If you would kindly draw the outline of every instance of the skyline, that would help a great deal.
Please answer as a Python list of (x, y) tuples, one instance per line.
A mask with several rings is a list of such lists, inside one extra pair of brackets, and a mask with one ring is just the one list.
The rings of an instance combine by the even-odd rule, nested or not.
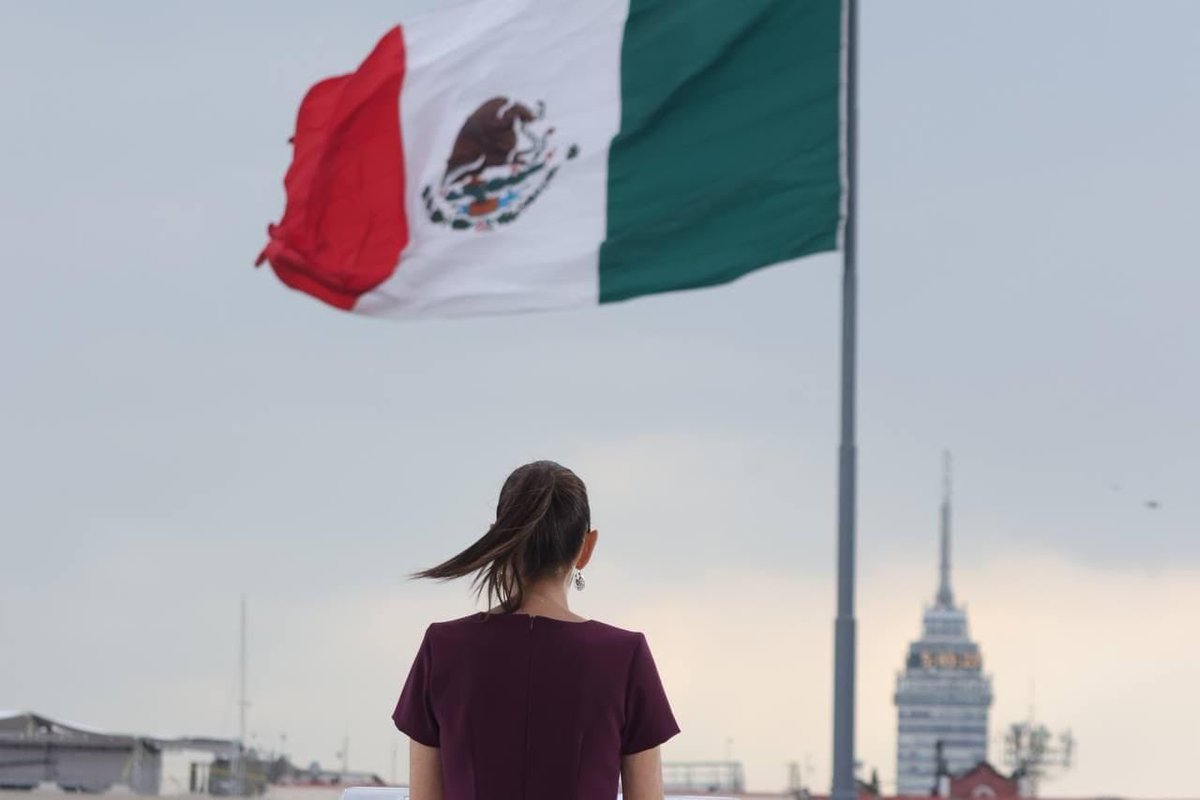
[[(771, 268), (720, 289), (649, 298), (593, 311), (397, 324), (342, 316), (249, 267), (282, 209), (286, 144), (302, 92), (315, 80), (350, 69), (388, 26), (421, 3), (363, 3), (353, 16), (315, 2), (180, 7), (129, 1), (115, 6), (7, 6), (0, 10), (0, 118), (9, 146), (0, 151), (0, 233), (10, 265), (0, 348), (6, 366), (0, 519), (12, 568), (0, 592), (0, 703), (111, 729), (222, 734), (236, 730), (236, 602), (244, 591), (250, 603), (250, 728), (266, 742), (284, 730), (296, 755), (329, 761), (349, 732), (353, 766), (387, 771), (395, 735), (387, 718), (425, 624), (472, 611), (465, 584), (427, 585), (402, 578), (457, 551), (484, 532), (503, 475), (524, 460), (554, 457), (587, 481), (601, 539), (576, 611), (647, 633), (684, 732), (663, 749), (669, 761), (721, 755), (729, 735), (755, 789), (783, 785), (787, 761), (811, 758), (813, 787), (828, 787), (832, 647), (839, 255), (834, 253)], [(1184, 768), (1200, 703), (1200, 645), (1183, 635), (1200, 615), (1200, 502), (1193, 488), (1200, 469), (1200, 336), (1192, 318), (1200, 286), (1191, 234), (1200, 180), (1200, 52), (1192, 45), (1200, 5), (1162, 1), (1153, 16), (1118, 2), (862, 5), (859, 484), (859, 757), (888, 781), (895, 756), (894, 674), (936, 588), (938, 452), (956, 453), (956, 588), (995, 680), (994, 726), (1024, 716), (1031, 700), (1049, 726), (1075, 729), (1079, 764), (1046, 794), (1194, 795)]]

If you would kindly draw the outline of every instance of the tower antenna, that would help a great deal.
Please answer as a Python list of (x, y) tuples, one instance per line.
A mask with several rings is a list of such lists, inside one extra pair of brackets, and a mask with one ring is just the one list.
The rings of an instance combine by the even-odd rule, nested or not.
[(240, 599), (239, 677), (239, 730), (232, 771), (232, 794), (239, 796), (246, 795), (245, 767), (246, 715), (248, 704), (246, 696), (247, 633), (246, 628), (246, 597), (243, 592)]
[(943, 496), (941, 508), (940, 547), (941, 548), (940, 569), (940, 580), (936, 600), (937, 605), (941, 607), (954, 607), (954, 599), (950, 577), (951, 565), (951, 547), (952, 469), (951, 455), (948, 450), (943, 452)]

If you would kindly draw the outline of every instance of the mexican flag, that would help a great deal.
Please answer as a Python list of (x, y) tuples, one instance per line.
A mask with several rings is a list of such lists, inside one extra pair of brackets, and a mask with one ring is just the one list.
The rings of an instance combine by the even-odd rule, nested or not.
[(647, 294), (723, 284), (771, 264), (838, 247), (844, 212), (844, 8), (838, 0), (483, 0), (422, 15), (386, 33), (356, 71), (315, 84), (299, 106), (283, 219), (271, 227), (263, 256), (283, 282), (339, 308), (377, 316), (463, 315), (533, 311), (608, 303)]

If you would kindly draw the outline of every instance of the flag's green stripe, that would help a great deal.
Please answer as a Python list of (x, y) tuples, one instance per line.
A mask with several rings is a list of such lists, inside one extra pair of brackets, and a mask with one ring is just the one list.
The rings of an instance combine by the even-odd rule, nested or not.
[(600, 249), (600, 301), (610, 302), (650, 293), (720, 284), (768, 264), (836, 247), (840, 202), (840, 91), (841, 3), (833, 0), (631, 0), (621, 58), (622, 120), (610, 152), (606, 240)]

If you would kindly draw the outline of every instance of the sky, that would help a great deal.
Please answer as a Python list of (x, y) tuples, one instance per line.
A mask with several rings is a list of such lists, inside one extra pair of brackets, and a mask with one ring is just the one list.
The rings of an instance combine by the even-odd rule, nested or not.
[[(683, 731), (663, 747), (665, 760), (742, 759), (752, 789), (780, 789), (794, 761), (817, 790), (829, 783), (840, 257), (833, 253), (767, 269), (722, 288), (642, 299), (595, 310), (448, 321), (386, 322), (336, 313), (250, 266), (280, 212), (295, 108), (309, 84), (353, 67), (392, 23), (434, 2), (224, 2), (202, 4), (60, 2), (0, 4), (0, 242), (3, 246), (0, 554), (0, 704), (124, 731), (230, 735), (237, 731), (238, 601), (247, 595), (249, 731), (253, 743), (329, 764), (348, 737), (350, 766), (389, 776), (399, 737), (388, 718), (426, 624), (476, 609), (464, 583), (424, 584), (404, 576), (457, 552), (486, 530), (502, 478), (520, 462), (553, 457), (587, 480), (600, 539), (576, 612), (646, 633)], [(858, 757), (889, 786), (895, 778), (894, 678), (935, 589), (941, 450), (955, 459), (955, 586), (995, 684), (992, 757), (1001, 764), (1003, 727), (1029, 715), (1078, 739), (1075, 766), (1045, 787), (1046, 794), (1192, 798), (1200, 712), (1200, 495), (1200, 344), (1195, 219), (1200, 203), (1200, 5), (1188, 0), (971, 3), (864, 1), (861, 44)]]

